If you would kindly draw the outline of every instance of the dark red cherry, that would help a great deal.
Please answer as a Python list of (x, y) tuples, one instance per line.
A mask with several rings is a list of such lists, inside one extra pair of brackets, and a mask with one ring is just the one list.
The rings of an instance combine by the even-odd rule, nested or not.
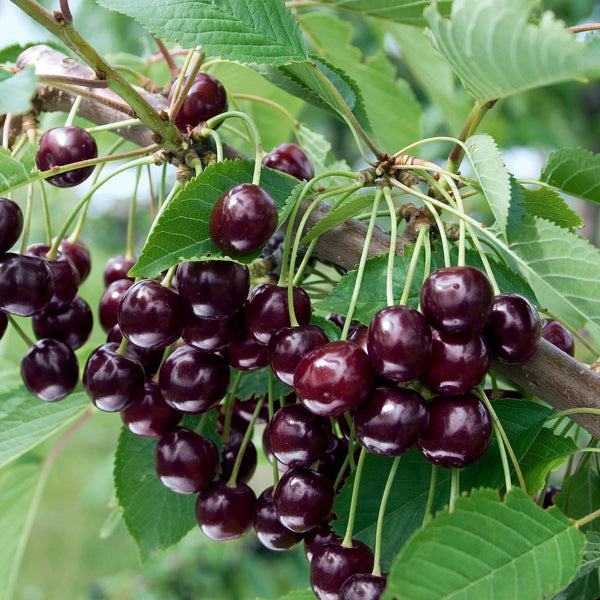
[(542, 322), (542, 327), (541, 336), (558, 348), (571, 356), (574, 356), (575, 344), (573, 335), (566, 327), (556, 320), (550, 319), (544, 319)]
[(431, 326), (440, 331), (451, 333), (463, 332), (482, 329), (491, 311), (494, 297), (492, 286), (486, 274), (477, 268), (468, 266), (460, 267), (447, 267), (436, 270), (426, 279), (421, 290), (420, 303), (421, 309)]
[(202, 353), (190, 347), (183, 346), (178, 348), (167, 357), (160, 370), (159, 377), (159, 385), (166, 402), (175, 409), (187, 414), (198, 414), (208, 411), (214, 406), (225, 396), (229, 384), (230, 370), (224, 359), (217, 355)]
[(219, 461), (219, 454), (217, 448), (213, 442), (189, 429), (179, 426), (174, 428), (160, 438), (155, 449), (154, 463), (156, 472), (163, 485), (175, 492), (183, 494), (193, 494), (198, 492), (212, 481), (217, 472)]
[(418, 447), (425, 459), (434, 464), (448, 468), (459, 468), (469, 465), (481, 457), (490, 443), (492, 432), (492, 422), (488, 410), (481, 400), (472, 394), (466, 394), (461, 396), (433, 398), (428, 404), (429, 422), (418, 443)]
[(396, 456), (403, 453), (416, 444), (422, 432), (428, 424), (428, 414), (424, 399), (418, 392), (406, 388), (376, 387), (366, 401), (361, 404), (355, 411), (353, 418), (357, 437), (364, 446), (371, 452), (382, 455), (391, 456)]
[(460, 395), (468, 392), (480, 384), (489, 370), (490, 358), (487, 346), (483, 335), (477, 331), (453, 334), (443, 333), (432, 329), (432, 353), (429, 365), (419, 379), (428, 389), (437, 394), (444, 395)]
[(278, 214), (277, 207), (272, 197), (263, 189), (253, 184), (245, 183), (236, 186), (224, 193), (216, 202), (211, 213), (209, 225), (209, 234), (214, 245), (225, 254), (233, 256), (248, 254), (257, 250), (266, 244), (275, 232), (278, 222)]
[[(328, 477), (332, 483), (336, 483), (339, 474), (349, 453), (347, 442), (333, 435), (329, 435), (329, 444), (319, 459), (318, 467), (318, 471)], [(338, 484), (338, 489), (340, 488), (349, 472), (349, 466), (346, 466), (344, 473)]]
[[(226, 111), (228, 107), (228, 101), (226, 92), (222, 84), (213, 76), (203, 72), (197, 74), (192, 85), (175, 118), (175, 124), (181, 132), (189, 134), (193, 128), (213, 117)], [(173, 103), (174, 85), (169, 93), (168, 104)], [(182, 82), (182, 87), (188, 81), (187, 75)]]
[(297, 145), (290, 143), (283, 143), (272, 150), (263, 158), (262, 163), (265, 166), (288, 174), (300, 180), (311, 180), (314, 176), (314, 169), (311, 161), (307, 154)]
[(287, 528), (298, 533), (306, 532), (325, 520), (333, 505), (334, 495), (333, 484), (323, 475), (308, 468), (292, 468), (283, 474), (275, 490), (274, 501), (279, 520)]
[(107, 332), (118, 323), (118, 309), (121, 299), (124, 294), (133, 284), (132, 279), (119, 279), (109, 284), (100, 299), (98, 313), (99, 317), (99, 321), (103, 329)]
[(303, 542), (305, 555), (309, 563), (311, 562), (314, 555), (320, 548), (328, 544), (341, 545), (343, 539), (331, 529), (329, 522), (323, 522), (305, 534), (303, 538)]
[(368, 352), (369, 358), (376, 371), (385, 378), (396, 382), (412, 380), (424, 371), (428, 364), (431, 354), (431, 331), (426, 319), (421, 313), (414, 309), (406, 306), (392, 306), (379, 310), (373, 317), (368, 328)]
[(93, 316), (90, 308), (86, 301), (77, 296), (69, 305), (58, 311), (49, 312), (45, 310), (35, 314), (32, 319), (32, 328), (37, 338), (52, 338), (64, 342), (74, 350), (79, 348), (89, 339), (93, 326)]
[(310, 412), (300, 404), (291, 404), (282, 407), (275, 413), (267, 428), (267, 432), (270, 450), (279, 461), (291, 467), (308, 467), (319, 459), (328, 446), (330, 431), (331, 427), (328, 421)]
[[(40, 139), (39, 149), (36, 155), (36, 162), (39, 169), (43, 171), (77, 162), (93, 159), (97, 157), (97, 147), (94, 138), (84, 129), (74, 126), (66, 126), (47, 130)], [(88, 166), (48, 177), (46, 181), (58, 187), (71, 187), (79, 184), (89, 177), (94, 170), (94, 166)]]
[(226, 317), (218, 319), (201, 318), (188, 314), (182, 330), (182, 337), (187, 344), (200, 351), (207, 353), (214, 353), (224, 350), (239, 336), (240, 330), (243, 330), (243, 315), (241, 310), (230, 317)]
[(177, 269), (177, 288), (181, 299), (190, 312), (200, 318), (220, 319), (231, 317), (241, 309), (245, 302), (250, 288), (250, 274), (247, 266), (232, 261), (222, 260), (187, 262), (180, 264)]
[(154, 280), (141, 280), (126, 290), (122, 297), (118, 307), (117, 318), (121, 333), (131, 342), (140, 347), (151, 349), (163, 349), (175, 342), (180, 336), (185, 316), (184, 307), (177, 294)]
[(84, 388), (97, 408), (107, 412), (120, 411), (144, 395), (145, 376), (143, 366), (137, 361), (118, 353), (118, 344), (103, 344), (90, 354), (85, 365), (82, 379)]
[(268, 346), (268, 356), (270, 367), (279, 380), (289, 386), (293, 386), (294, 373), (301, 359), (311, 350), (328, 342), (328, 337), (320, 327), (311, 324), (294, 327), (282, 327), (271, 336)]
[(244, 371), (250, 371), (259, 369), (268, 365), (268, 359), (267, 346), (258, 343), (254, 337), (242, 330), (239, 337), (232, 341), (228, 346), (225, 352), (226, 359), (229, 365), (236, 369)]
[(0, 257), (0, 310), (20, 316), (30, 316), (44, 309), (52, 297), (54, 289), (54, 275), (47, 262), (39, 257), (19, 254), (7, 253)]
[(327, 417), (334, 416), (355, 408), (365, 400), (371, 392), (374, 375), (369, 358), (359, 346), (350, 341), (334, 341), (318, 347), (307, 354), (301, 361), (296, 370), (294, 380), (294, 388), (298, 399), (307, 409), (316, 414)]
[[(259, 396), (253, 395), (251, 397), (243, 400), (239, 398), (235, 398), (233, 408), (233, 415), (246, 423), (250, 423), (258, 402), (263, 397)], [(268, 410), (268, 402), (264, 401), (255, 422), (257, 424), (264, 424), (269, 421)], [(274, 400), (275, 412), (279, 406), (279, 401)], [(243, 431), (245, 431), (247, 427), (243, 427)]]
[(217, 541), (229, 540), (241, 537), (252, 527), (256, 498), (252, 489), (244, 483), (239, 482), (233, 487), (224, 482), (218, 481), (210, 484), (203, 489), (198, 496), (195, 509), (197, 522), (205, 535), (211, 539)]
[[(161, 349), (157, 350), (139, 347), (128, 341), (126, 348), (126, 356), (141, 363), (144, 369), (147, 378), (153, 378), (161, 365), (164, 354), (164, 350)], [(108, 331), (107, 338), (107, 342), (112, 343), (121, 344), (123, 338), (118, 324), (116, 324)]]
[(352, 575), (345, 581), (340, 590), (339, 595), (339, 600), (378, 600), (386, 587), (387, 577), (378, 576), (371, 574), (363, 573)]
[(361, 347), (366, 354), (368, 354), (368, 327), (364, 325), (359, 325), (354, 328), (350, 328), (347, 339), (355, 343)]
[(484, 332), (490, 350), (494, 357), (503, 362), (514, 364), (524, 363), (534, 355), (540, 340), (542, 327), (540, 317), (532, 304), (526, 297), (513, 293), (504, 293), (495, 297), (492, 311), (488, 319)]
[[(283, 327), (290, 327), (288, 295), (287, 287), (270, 284), (261, 284), (252, 291), (244, 307), (244, 313), (246, 329), (258, 342), (264, 345), (268, 345), (271, 337), (274, 333)], [(307, 293), (301, 287), (293, 286), (293, 302), (296, 319), (301, 326), (308, 325), (311, 315), (311, 303)]]
[(58, 248), (59, 252), (68, 257), (73, 261), (78, 271), (80, 280), (80, 284), (87, 279), (91, 269), (91, 260), (90, 253), (86, 245), (79, 240), (75, 242), (71, 242), (68, 238), (63, 238), (60, 243)]
[(6, 198), (0, 198), (0, 254), (7, 252), (17, 241), (21, 234), (23, 227), (23, 214), (18, 204), (11, 200)]
[(144, 395), (138, 398), (121, 411), (121, 416), (124, 424), (134, 434), (142, 437), (157, 438), (165, 434), (179, 423), (183, 415), (166, 404), (158, 386), (154, 381), (147, 381), (144, 386)]
[(129, 259), (121, 255), (110, 257), (105, 265), (103, 274), (104, 278), (104, 286), (107, 288), (112, 283), (118, 280), (127, 279), (134, 281), (134, 278), (128, 276), (129, 270), (136, 264), (137, 259), (133, 258)]
[(314, 555), (310, 564), (310, 580), (312, 589), (319, 600), (338, 600), (339, 591), (346, 580), (352, 575), (362, 573), (370, 573), (373, 567), (373, 555), (368, 546), (354, 539), (350, 548), (335, 544), (329, 544), (321, 547)]
[(22, 359), (20, 367), (21, 376), (28, 390), (40, 400), (51, 402), (63, 399), (75, 389), (79, 378), (79, 369), (76, 357), (72, 349), (61, 341), (50, 339), (41, 339), (29, 349)]
[[(230, 429), (230, 441), (223, 443), (221, 465), (221, 471), (219, 479), (226, 482), (230, 479), (241, 445), (243, 439), (243, 435), (233, 429)], [(252, 477), (256, 469), (257, 463), (257, 453), (256, 448), (251, 439), (247, 445), (244, 452), (236, 480), (236, 482), (248, 483)]]
[(278, 519), (274, 503), (273, 492), (273, 488), (271, 485), (261, 493), (257, 499), (254, 512), (253, 525), (254, 530), (260, 542), (268, 549), (274, 551), (284, 551), (288, 550), (300, 542), (303, 536), (286, 528)]

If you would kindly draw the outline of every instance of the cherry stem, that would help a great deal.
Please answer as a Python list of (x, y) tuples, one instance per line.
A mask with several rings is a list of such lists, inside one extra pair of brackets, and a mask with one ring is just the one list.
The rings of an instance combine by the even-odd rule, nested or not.
[(121, 340), (120, 344), (117, 350), (116, 349), (116, 353), (122, 356), (126, 356), (127, 352), (128, 341), (126, 337), (124, 335)]
[(224, 154), (222, 141), (220, 135), (213, 129), (203, 127), (200, 132), (201, 137), (211, 137), (214, 141), (216, 149), (216, 158), (217, 162), (222, 162)]
[(25, 254), (27, 249), (31, 225), (32, 216), (33, 210), (33, 183), (29, 183), (27, 193), (26, 207), (24, 219), (24, 224), (22, 236), (22, 241), (20, 253)]
[(456, 468), (451, 468), (451, 483), (449, 505), (448, 509), (450, 514), (454, 512), (455, 508), (456, 500), (460, 494), (460, 469)]
[(414, 277), (419, 256), (423, 243), (424, 238), (429, 235), (429, 227), (424, 224), (417, 226), (419, 227), (419, 231), (417, 239), (414, 245), (413, 254), (410, 261), (405, 280), (402, 295), (399, 302), (401, 306), (405, 305), (410, 295), (410, 291)]
[(42, 204), (44, 219), (46, 237), (46, 241), (48, 245), (52, 244), (51, 226), (50, 213), (48, 205), (47, 197), (43, 182), (44, 181), (39, 181), (39, 186)]
[(574, 408), (558, 411), (548, 417), (545, 422), (558, 418), (575, 414), (591, 414), (600, 416), (600, 409), (596, 409), (587, 407), (580, 408)]
[(35, 344), (31, 339), (20, 326), (17, 322), (15, 318), (11, 314), (7, 314), (8, 321), (10, 324), (29, 348), (33, 347)]
[(374, 556), (374, 565), (372, 573), (375, 576), (381, 576), (381, 566), (380, 568), (381, 556), (382, 538), (384, 517), (387, 503), (392, 486), (398, 467), (400, 460), (400, 456), (396, 456), (393, 461), (386, 482), (380, 503), (376, 526), (376, 532)]
[(337, 492), (345, 473), (349, 466), (350, 460), (350, 453), (347, 453), (334, 482), (334, 490)]
[(426, 505), (422, 522), (422, 526), (426, 524), (432, 517), (432, 509), (436, 491), (437, 483), (437, 478), (438, 468), (436, 464), (431, 464), (432, 468), (431, 472), (430, 481)]
[(164, 59), (170, 71), (171, 77), (175, 77), (179, 74), (179, 69), (165, 45), (158, 37), (153, 34), (152, 36)]
[(2, 142), (2, 147), (9, 151), (9, 142), (10, 132), (12, 121), (12, 113), (6, 113), (5, 119), (3, 127)]
[(176, 179), (168, 195), (162, 203), (153, 221), (149, 232), (146, 238), (149, 239), (153, 232), (162, 215), (165, 211), (171, 201), (185, 185), (182, 181)]
[(246, 448), (253, 432), (254, 426), (264, 402), (266, 396), (261, 396), (257, 402), (257, 403), (239, 448), (234, 464), (231, 475), (226, 485), (230, 487), (235, 487), (238, 475)]
[(136, 118), (124, 120), (91, 127), (85, 129), (89, 133), (94, 133), (102, 131), (110, 131), (122, 128), (140, 125), (140, 120)]
[(54, 87), (60, 87), (65, 85), (72, 89), (74, 87), (81, 87), (85, 89), (89, 88), (100, 89), (108, 89), (109, 85), (108, 80), (91, 79), (62, 75), (49, 75), (41, 74), (37, 76), (39, 81), (44, 84)]
[(597, 22), (593, 23), (580, 24), (576, 25), (565, 28), (566, 31), (574, 34), (584, 32), (595, 31), (600, 30), (600, 23)]
[(367, 261), (370, 244), (376, 223), (376, 219), (379, 206), (383, 193), (380, 188), (376, 192), (373, 204), (372, 213), (366, 233), (362, 252), (356, 275), (356, 280), (344, 324), (340, 339), (346, 341), (355, 307), (357, 303), (365, 267)]
[(65, 22), (70, 24), (73, 20), (72, 14), (69, 5), (69, 1), (67, 0), (59, 0), (60, 12), (61, 12)]
[[(274, 405), (273, 382), (273, 374), (271, 369), (268, 369), (268, 391), (267, 395), (268, 399), (268, 408), (269, 422), (271, 422), (273, 418), (274, 414)], [(273, 493), (279, 481), (279, 476), (278, 461), (276, 457), (272, 455), (273, 488)]]
[(588, 515), (576, 521), (575, 520), (575, 525), (579, 528), (594, 520), (599, 517), (600, 517), (600, 509), (597, 509)]
[(346, 548), (350, 548), (353, 546), (352, 539), (354, 523), (356, 514), (361, 476), (365, 458), (367, 451), (365, 447), (362, 446), (354, 476), (354, 477), (352, 494), (348, 517), (348, 522), (345, 534), (345, 536), (341, 545)]
[(423, 276), (423, 283), (427, 278), (431, 271), (431, 245), (430, 236), (426, 235), (423, 240), (424, 246), (424, 250), (425, 260)]
[[(174, 122), (181, 107), (195, 81), (195, 78), (199, 71), (204, 59), (204, 54), (198, 52), (199, 48), (197, 45), (189, 53), (180, 72), (176, 82), (171, 104), (169, 108), (169, 119)], [(186, 74), (189, 67), (189, 72), (186, 79)]]
[(295, 131), (298, 126), (298, 122), (284, 107), (277, 103), (269, 99), (257, 96), (246, 94), (239, 93), (235, 93), (230, 96), (239, 100), (246, 100), (262, 104), (273, 108), (280, 112), (291, 124)]
[(384, 198), (387, 204), (390, 220), (390, 241), (386, 277), (386, 297), (388, 306), (394, 306), (393, 285), (393, 280), (394, 262), (396, 253), (397, 235), (397, 217), (390, 188), (386, 184), (383, 188), (383, 192)]
[(538, 312), (539, 312), (556, 321), (557, 321), (567, 329), (569, 330), (571, 334), (589, 350), (594, 356), (598, 356), (598, 352), (576, 329), (572, 327), (554, 313), (546, 308), (538, 308)]
[(136, 212), (137, 196), (141, 174), (141, 165), (136, 168), (135, 184), (130, 203), (128, 218), (126, 240), (126, 250), (125, 254), (126, 258), (131, 259), (134, 257), (134, 248), (133, 246), (135, 214)]
[(235, 398), (243, 373), (242, 371), (238, 371), (234, 380), (233, 381), (223, 402), (224, 412), (224, 420), (222, 438), (224, 442), (230, 442), (230, 428)]
[(512, 488), (512, 483), (509, 465), (505, 446), (502, 439), (501, 435), (495, 422), (493, 426), (494, 431), (497, 441), (502, 464), (505, 481), (506, 493), (510, 492)]

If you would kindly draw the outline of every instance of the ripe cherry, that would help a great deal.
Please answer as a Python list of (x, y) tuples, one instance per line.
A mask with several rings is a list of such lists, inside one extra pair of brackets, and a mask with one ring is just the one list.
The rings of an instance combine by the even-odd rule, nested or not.
[(575, 347), (575, 343), (573, 335), (566, 327), (556, 320), (550, 319), (544, 319), (542, 322), (542, 327), (541, 336), (555, 346), (571, 356), (574, 356)]
[(49, 312), (45, 309), (34, 315), (32, 319), (32, 328), (37, 338), (52, 338), (64, 342), (74, 350), (79, 348), (89, 339), (93, 326), (93, 316), (90, 308), (86, 301), (77, 296), (70, 304), (58, 311)]
[(115, 281), (123, 279), (128, 279), (133, 282), (134, 278), (128, 276), (128, 273), (132, 267), (136, 264), (137, 260), (134, 258), (129, 259), (121, 255), (110, 257), (105, 265), (103, 274), (104, 278), (104, 285), (106, 288)]
[(0, 254), (5, 253), (16, 243), (20, 236), (23, 228), (23, 214), (18, 204), (11, 200), (6, 198), (0, 198)]
[(75, 242), (70, 241), (69, 238), (63, 238), (60, 243), (58, 248), (59, 252), (71, 259), (77, 268), (79, 275), (80, 284), (87, 279), (91, 269), (91, 260), (90, 253), (86, 245), (79, 240)]
[(275, 169), (288, 174), (300, 180), (311, 180), (314, 176), (314, 169), (311, 161), (307, 154), (297, 145), (290, 143), (283, 143), (272, 150), (262, 159), (262, 164), (270, 168)]
[(273, 492), (273, 488), (271, 485), (261, 493), (257, 499), (254, 513), (253, 526), (255, 532), (260, 542), (268, 549), (274, 551), (283, 551), (288, 550), (297, 544), (302, 538), (302, 534), (294, 532), (285, 527), (278, 519), (274, 503)]
[(98, 314), (100, 323), (103, 329), (108, 332), (112, 327), (118, 323), (118, 309), (120, 301), (125, 292), (133, 285), (133, 280), (129, 279), (119, 279), (109, 284), (102, 295), (99, 304)]

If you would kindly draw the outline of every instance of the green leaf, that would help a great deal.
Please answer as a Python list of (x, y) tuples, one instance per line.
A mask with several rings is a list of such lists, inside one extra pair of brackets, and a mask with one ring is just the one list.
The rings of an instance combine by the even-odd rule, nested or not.
[(600, 154), (595, 154), (581, 148), (563, 148), (550, 154), (543, 167), (540, 180), (570, 195), (579, 197), (600, 204)]
[(0, 69), (0, 114), (10, 113), (17, 114), (26, 112), (30, 109), (31, 101), (35, 91), (37, 79), (34, 67), (28, 67), (15, 74)]
[(0, 193), (5, 193), (28, 183), (30, 178), (29, 171), (24, 163), (11, 157), (9, 152), (4, 148), (0, 148)]
[(502, 157), (493, 139), (488, 134), (479, 134), (470, 137), (465, 143), (467, 150), (466, 154), (469, 159), (479, 186), (496, 220), (496, 223), (505, 239), (511, 196), (511, 186), (509, 174), (504, 165)]
[(195, 514), (195, 506), (196, 496), (175, 493), (164, 486), (157, 477), (154, 466), (154, 451), (157, 440), (136, 436), (123, 426), (116, 451), (113, 474), (116, 493), (127, 529), (137, 544), (142, 560), (147, 560), (157, 552), (174, 544), (196, 525)]
[(452, 16), (450, 20), (444, 19), (434, 5), (424, 11), (433, 34), (435, 45), (462, 81), (465, 88), (481, 103), (487, 102), (531, 89), (549, 85), (583, 76), (591, 70), (597, 62), (597, 49), (580, 42), (565, 30), (564, 24), (558, 21), (549, 13), (545, 13), (537, 26), (528, 21), (529, 12), (536, 3), (532, 0), (506, 0), (500, 3), (495, 0), (454, 0), (452, 7)]
[(547, 474), (559, 468), (569, 456), (579, 449), (571, 438), (554, 435), (551, 430), (543, 428), (521, 461), (520, 464), (528, 491), (533, 495), (537, 494), (544, 485)]
[[(402, 0), (398, 1), (382, 0), (324, 0), (325, 3), (329, 4), (338, 9), (362, 14), (386, 20), (407, 23), (415, 25), (424, 25), (423, 10), (432, 3), (430, 0)], [(437, 3), (439, 11), (443, 14), (448, 14), (450, 9), (451, 1), (444, 0)]]
[(178, 2), (167, 0), (154, 0), (150, 4), (145, 0), (99, 0), (100, 5), (127, 15), (141, 23), (144, 28), (166, 41), (179, 42), (184, 47), (202, 46), (202, 51), (209, 55), (240, 62), (249, 62), (278, 65), (293, 61), (302, 61), (308, 59), (301, 33), (292, 15), (283, 2), (273, 2), (266, 0), (185, 0)]
[[(209, 223), (212, 207), (222, 194), (237, 184), (252, 182), (254, 163), (246, 160), (223, 161), (209, 167), (193, 180), (178, 194), (172, 199), (155, 223), (139, 258), (131, 272), (132, 276), (154, 277), (164, 270), (183, 261), (208, 256), (219, 257), (223, 254), (213, 245), (209, 235)], [(278, 171), (264, 168), (261, 172), (260, 186), (273, 197), (278, 208), (280, 223), (286, 218), (291, 206), (286, 205), (287, 200), (297, 186), (303, 186), (296, 179)], [(255, 258), (258, 252), (239, 258), (240, 262), (247, 262)]]
[(2, 544), (0, 544), (0, 600), (10, 600), (13, 596), (15, 583), (28, 533), (26, 525), (34, 495), (41, 471), (41, 465), (37, 462), (29, 460), (19, 462), (0, 471), (0, 505), (2, 509), (0, 513), (0, 529), (2, 533)]
[(569, 583), (576, 573), (583, 553), (586, 537), (557, 509), (541, 510), (521, 489), (513, 488), (501, 503), (495, 490), (474, 490), (470, 497), (459, 497), (453, 514), (441, 513), (413, 536), (398, 555), (389, 573), (387, 587), (381, 599), (428, 600), (487, 598), (501, 597), (536, 600), (559, 591)]
[(91, 406), (88, 396), (83, 392), (74, 393), (59, 402), (53, 403), (47, 403), (34, 398), (24, 386), (18, 373), (10, 372), (4, 372), (0, 378), (0, 468), (41, 443), (51, 435), (82, 415)]
[(523, 206), (527, 214), (545, 219), (565, 229), (572, 229), (581, 228), (584, 223), (582, 218), (574, 211), (567, 204), (557, 191), (543, 187), (534, 189), (530, 189), (520, 186), (524, 202)]
[[(581, 467), (570, 476), (565, 479), (562, 484), (562, 491), (554, 495), (554, 503), (569, 517), (573, 519), (579, 519), (591, 513), (600, 508), (600, 475), (589, 464), (585, 467)], [(595, 530), (600, 529), (600, 523), (593, 521), (584, 526), (584, 530)]]
[[(266, 396), (268, 392), (268, 387), (269, 367), (252, 371), (242, 372), (243, 375), (239, 385), (236, 397), (243, 401), (255, 396), (257, 397)], [(281, 395), (286, 395), (292, 391), (292, 389), (273, 376), (273, 394), (276, 399)], [(232, 382), (236, 375), (231, 375)]]
[(596, 531), (588, 531), (586, 534), (586, 545), (582, 562), (575, 578), (571, 584), (562, 592), (554, 596), (554, 600), (580, 600), (590, 598), (597, 598), (600, 594), (600, 533)]

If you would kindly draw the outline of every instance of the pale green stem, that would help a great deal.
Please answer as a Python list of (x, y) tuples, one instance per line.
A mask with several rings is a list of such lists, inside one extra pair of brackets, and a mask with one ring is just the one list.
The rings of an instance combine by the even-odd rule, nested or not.
[(219, 134), (215, 130), (208, 128), (202, 128), (200, 134), (204, 137), (212, 137), (215, 143), (217, 158), (217, 162), (222, 162), (224, 157), (223, 146), (221, 138)]
[(65, 122), (65, 127), (72, 126), (82, 101), (82, 95), (77, 95), (73, 103), (69, 113)]
[(510, 472), (510, 467), (508, 461), (506, 450), (500, 433), (495, 423), (494, 426), (494, 432), (497, 441), (502, 464), (505, 481), (506, 493), (510, 492), (512, 488), (512, 484)]
[(40, 181), (39, 184), (40, 193), (42, 201), (46, 238), (46, 243), (51, 246), (52, 240), (51, 227), (50, 214), (48, 204), (47, 196), (45, 190), (44, 185), (42, 181)]
[(431, 464), (432, 468), (431, 472), (429, 489), (427, 499), (426, 505), (424, 513), (422, 525), (425, 525), (432, 517), (431, 513), (435, 496), (436, 489), (437, 485), (437, 477), (438, 469), (437, 465)]
[(408, 300), (420, 252), (423, 245), (423, 240), (425, 236), (428, 236), (429, 232), (429, 227), (425, 225), (420, 225), (418, 236), (414, 246), (413, 254), (408, 268), (406, 278), (404, 283), (403, 292), (398, 305), (404, 306)]
[[(268, 373), (268, 406), (269, 422), (271, 422), (273, 418), (274, 414), (274, 406), (273, 383), (273, 373), (271, 369), (267, 369)], [(273, 492), (277, 486), (279, 479), (278, 459), (272, 454), (272, 462), (273, 484)]]
[(230, 441), (230, 437), (229, 434), (234, 402), (241, 379), (243, 375), (243, 371), (238, 371), (235, 378), (230, 387), (223, 401), (224, 422), (223, 426), (222, 439), (226, 442)]
[(355, 519), (358, 500), (358, 494), (360, 486), (360, 482), (365, 458), (367, 451), (365, 447), (362, 447), (359, 456), (354, 476), (353, 488), (350, 507), (349, 509), (348, 522), (344, 538), (341, 545), (344, 547), (349, 548), (353, 546), (352, 539), (353, 531)]
[(22, 236), (21, 250), (21, 254), (25, 254), (28, 246), (31, 223), (33, 211), (33, 185), (31, 182), (28, 186), (27, 194), (26, 207), (24, 219), (24, 224)]
[(273, 108), (280, 112), (291, 123), (293, 128), (296, 129), (298, 126), (298, 122), (284, 107), (277, 103), (269, 99), (257, 96), (246, 94), (239, 93), (235, 93), (231, 95), (237, 99), (242, 100), (246, 100), (254, 102), (260, 103)]
[(394, 306), (393, 287), (393, 280), (394, 262), (396, 253), (397, 237), (397, 217), (390, 189), (387, 185), (383, 189), (383, 194), (388, 207), (390, 222), (390, 241), (386, 277), (386, 298), (388, 306)]
[(130, 204), (128, 219), (126, 239), (126, 252), (125, 256), (128, 258), (132, 258), (135, 256), (133, 239), (134, 241), (134, 226), (138, 191), (141, 174), (141, 166), (138, 166), (136, 170), (136, 175), (134, 188)]
[(7, 318), (12, 328), (16, 331), (19, 336), (27, 346), (31, 348), (35, 344), (31, 339), (21, 327), (16, 320), (12, 314), (7, 314)]
[(460, 494), (460, 469), (456, 468), (451, 468), (451, 484), (449, 506), (449, 513), (453, 513), (455, 509), (456, 500)]
[(140, 125), (140, 120), (136, 118), (137, 119), (129, 119), (121, 121), (109, 123), (102, 125), (95, 126), (85, 129), (89, 133), (94, 133), (102, 131), (111, 131), (116, 129)]
[(576, 521), (575, 523), (578, 528), (580, 528), (599, 517), (600, 517), (600, 509), (598, 509), (586, 516)]

